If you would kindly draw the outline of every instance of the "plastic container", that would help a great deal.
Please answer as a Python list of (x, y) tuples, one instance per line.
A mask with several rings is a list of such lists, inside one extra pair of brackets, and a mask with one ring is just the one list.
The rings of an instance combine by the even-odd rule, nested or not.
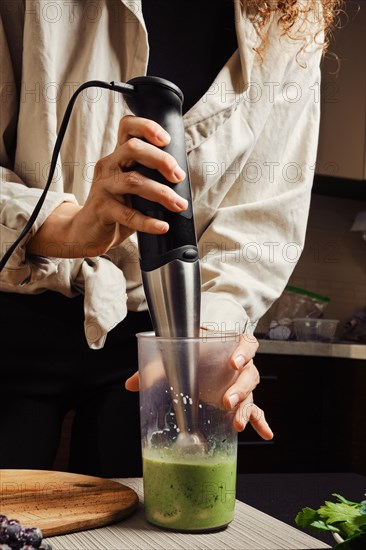
[(295, 318), (293, 321), (294, 332), (297, 340), (304, 341), (316, 341), (329, 342), (333, 340), (340, 320), (319, 318), (315, 319), (311, 318)]
[[(147, 521), (162, 528), (184, 532), (209, 532), (225, 528), (234, 518), (236, 491), (237, 445), (237, 433), (233, 426), (233, 412), (225, 410), (222, 403), (224, 393), (234, 382), (239, 373), (229, 365), (229, 359), (238, 344), (238, 336), (223, 336), (195, 338), (167, 338), (157, 337), (152, 333), (137, 333), (140, 383), (140, 402), (141, 438), (143, 465), (144, 509)], [(196, 395), (191, 394), (185, 389), (190, 386), (196, 389)], [(177, 378), (172, 366), (179, 371)], [(193, 445), (189, 438), (200, 443)], [(187, 357), (190, 357), (189, 368), (187, 368)], [(192, 381), (197, 374), (196, 382), (192, 385)]]
[(270, 311), (270, 315), (271, 319), (268, 331), (268, 337), (273, 340), (290, 340), (295, 337), (294, 328), (292, 322), (293, 318), (322, 318), (324, 310), (330, 302), (330, 298), (312, 292), (307, 290), (292, 286), (287, 285), (281, 296), (274, 304)]

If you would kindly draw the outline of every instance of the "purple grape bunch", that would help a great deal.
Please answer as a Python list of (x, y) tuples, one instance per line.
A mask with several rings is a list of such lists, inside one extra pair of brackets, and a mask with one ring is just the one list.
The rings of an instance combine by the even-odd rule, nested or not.
[(40, 529), (36, 527), (24, 527), (17, 519), (11, 519), (4, 515), (0, 514), (0, 550), (52, 550), (51, 546), (47, 543), (43, 541), (43, 535)]

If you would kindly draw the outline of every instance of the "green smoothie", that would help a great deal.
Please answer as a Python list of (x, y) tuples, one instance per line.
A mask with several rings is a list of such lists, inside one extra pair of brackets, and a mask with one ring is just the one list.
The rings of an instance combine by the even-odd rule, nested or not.
[(144, 503), (146, 520), (161, 527), (185, 531), (195, 531), (216, 529), (225, 526), (233, 520), (235, 504), (236, 472), (236, 457), (228, 456), (213, 459), (205, 458), (195, 460), (191, 459), (176, 461), (170, 458), (152, 457), (144, 455), (143, 461)]

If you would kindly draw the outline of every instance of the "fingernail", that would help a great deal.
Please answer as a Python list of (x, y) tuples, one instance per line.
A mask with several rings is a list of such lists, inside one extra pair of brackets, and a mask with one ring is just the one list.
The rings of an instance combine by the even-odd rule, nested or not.
[(176, 179), (182, 180), (184, 179), (186, 175), (185, 171), (178, 166), (174, 171), (174, 175)]
[(245, 429), (246, 425), (246, 424), (241, 421), (237, 421), (237, 426), (239, 431), (243, 431)]
[(237, 394), (232, 394), (229, 398), (230, 405), (232, 409), (239, 403), (240, 399), (239, 395)]
[(156, 137), (161, 141), (165, 142), (170, 141), (170, 136), (166, 131), (162, 130), (157, 132)]
[(178, 208), (186, 210), (188, 206), (188, 201), (185, 199), (181, 197), (180, 197), (176, 199), (175, 204), (176, 204)]
[(162, 232), (166, 232), (169, 228), (168, 224), (164, 222), (160, 221), (156, 221), (154, 225), (156, 229)]
[(267, 426), (270, 433), (273, 439), (274, 435), (274, 434), (272, 430), (268, 424), (267, 422)]
[(244, 355), (240, 354), (235, 357), (234, 362), (236, 369), (238, 369), (245, 365), (245, 359)]

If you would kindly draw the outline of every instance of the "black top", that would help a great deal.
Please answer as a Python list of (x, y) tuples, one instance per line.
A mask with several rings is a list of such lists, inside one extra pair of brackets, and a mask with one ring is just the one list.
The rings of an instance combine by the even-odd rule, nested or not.
[(142, 0), (142, 9), (149, 37), (150, 54), (147, 74), (168, 79), (177, 85), (182, 91), (184, 95), (183, 112), (187, 111), (204, 95), (223, 66), (237, 48), (234, 17), (234, 0)]

